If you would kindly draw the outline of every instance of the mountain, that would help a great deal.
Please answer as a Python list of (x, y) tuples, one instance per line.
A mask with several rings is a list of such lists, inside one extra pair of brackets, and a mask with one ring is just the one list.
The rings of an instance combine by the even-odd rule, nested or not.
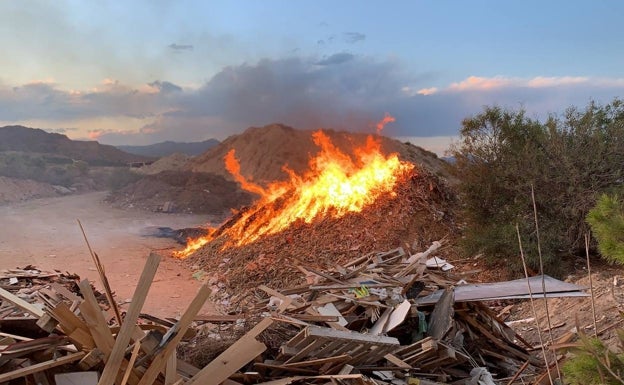
[(121, 150), (133, 154), (161, 158), (176, 153), (185, 154), (191, 156), (195, 156), (201, 154), (214, 147), (220, 144), (219, 140), (214, 139), (210, 139), (200, 142), (189, 142), (191, 143), (167, 141), (145, 146), (135, 146), (123, 145), (115, 146)]
[(50, 133), (40, 129), (30, 128), (18, 125), (16, 126), (10, 126), (0, 127), (0, 152), (12, 151), (17, 152), (44, 154), (52, 154), (64, 158), (69, 158), (75, 160), (82, 160), (92, 165), (110, 166), (126, 164), (130, 162), (142, 162), (154, 159), (152, 158), (131, 154), (122, 151), (110, 145), (103, 145), (95, 141), (75, 141), (62, 134)]
[[(201, 155), (191, 159), (186, 166), (189, 171), (215, 173), (223, 176), (231, 180), (231, 176), (224, 167), (224, 157), (230, 149), (235, 149), (237, 158), (240, 163), (242, 175), (253, 178), (256, 183), (265, 184), (272, 181), (283, 180), (288, 176), (281, 168), (285, 165), (299, 174), (308, 169), (308, 161), (311, 155), (318, 153), (319, 149), (313, 142), (311, 130), (298, 130), (282, 124), (273, 124), (263, 127), (253, 127), (249, 128), (241, 134), (229, 137), (220, 144)], [(433, 153), (411, 144), (402, 142), (386, 137), (381, 137), (383, 153), (398, 153), (401, 159), (420, 165), (430, 171), (449, 180), (453, 179), (448, 171), (446, 162), (439, 158)], [(362, 133), (342, 132), (331, 130), (323, 130), (330, 138), (335, 146), (350, 155), (354, 147), (365, 143), (367, 135)]]

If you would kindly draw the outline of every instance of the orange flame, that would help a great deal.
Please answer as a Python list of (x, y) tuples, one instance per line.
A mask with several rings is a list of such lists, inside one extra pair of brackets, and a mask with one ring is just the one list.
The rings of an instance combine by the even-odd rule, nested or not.
[(395, 122), (396, 120), (394, 117), (387, 113), (385, 113), (384, 117), (381, 121), (376, 124), (377, 134), (380, 135), (382, 130), (388, 123)]
[[(394, 194), (393, 190), (401, 175), (413, 168), (412, 164), (400, 161), (396, 153), (385, 157), (380, 150), (381, 140), (368, 135), (365, 146), (354, 149), (354, 159), (338, 149), (326, 134), (318, 130), (312, 134), (314, 142), (320, 149), (319, 153), (309, 161), (309, 171), (299, 176), (294, 171), (284, 167), (290, 178), (286, 181), (270, 183), (265, 189), (245, 179), (240, 173), (240, 165), (235, 156), (234, 150), (229, 151), (225, 158), (227, 169), (241, 185), (244, 189), (259, 194), (260, 198), (232, 224), (218, 235), (224, 234), (228, 236), (227, 246), (248, 244), (263, 236), (277, 233), (287, 228), (296, 221), (311, 223), (316, 219), (326, 216), (338, 218), (350, 212), (358, 212), (386, 193)], [(208, 236), (189, 241), (186, 249), (175, 253), (175, 256), (184, 258), (215, 238), (214, 230)], [(395, 119), (388, 114), (377, 124), (378, 130)]]

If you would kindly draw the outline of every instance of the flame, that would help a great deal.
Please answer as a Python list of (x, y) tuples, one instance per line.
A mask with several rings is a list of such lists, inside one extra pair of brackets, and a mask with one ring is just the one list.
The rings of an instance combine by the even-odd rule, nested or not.
[[(400, 161), (397, 154), (383, 155), (380, 150), (381, 142), (379, 137), (368, 136), (365, 145), (354, 149), (353, 158), (339, 150), (325, 133), (319, 130), (313, 133), (313, 141), (320, 149), (319, 153), (309, 160), (309, 170), (301, 176), (284, 166), (283, 170), (289, 175), (289, 180), (282, 182), (274, 182), (264, 188), (247, 180), (240, 172), (240, 165), (232, 149), (225, 157), (226, 168), (240, 184), (242, 188), (261, 196), (248, 210), (241, 212), (233, 223), (222, 231), (217, 232), (213, 230), (209, 235), (188, 242), (186, 249), (173, 254), (183, 259), (221, 234), (229, 236), (225, 247), (248, 244), (264, 236), (277, 233), (287, 228), (297, 221), (311, 223), (316, 219), (327, 216), (338, 218), (350, 212), (359, 212), (386, 193), (393, 194), (394, 187), (402, 175), (413, 168), (413, 164)], [(378, 132), (388, 123), (394, 121), (393, 117), (387, 114), (377, 125)]]
[(376, 124), (377, 134), (380, 135), (382, 131), (386, 124), (393, 122), (397, 121), (396, 120), (394, 117), (387, 113), (385, 113), (384, 117), (381, 121)]

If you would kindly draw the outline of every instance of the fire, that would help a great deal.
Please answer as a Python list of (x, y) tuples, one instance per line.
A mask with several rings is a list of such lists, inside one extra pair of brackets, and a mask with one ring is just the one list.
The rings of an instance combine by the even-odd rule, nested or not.
[[(287, 228), (296, 221), (311, 223), (316, 219), (328, 216), (339, 218), (350, 212), (359, 212), (384, 194), (392, 194), (395, 186), (403, 174), (414, 167), (411, 163), (400, 161), (397, 154), (383, 155), (380, 148), (381, 142), (379, 137), (368, 136), (365, 145), (354, 149), (352, 157), (339, 150), (325, 133), (319, 130), (313, 133), (313, 140), (320, 150), (309, 162), (309, 170), (301, 176), (284, 166), (284, 170), (289, 176), (288, 181), (271, 183), (265, 188), (249, 181), (240, 173), (240, 165), (235, 156), (235, 151), (231, 150), (225, 157), (226, 168), (245, 190), (257, 193), (261, 197), (245, 212), (240, 213), (236, 221), (222, 231), (212, 230), (209, 235), (188, 242), (186, 249), (173, 254), (178, 257), (186, 257), (216, 237), (225, 234), (229, 238), (226, 246), (239, 246), (253, 242), (263, 236), (277, 233)], [(383, 120), (377, 124), (378, 132), (387, 123), (395, 120), (387, 113)]]

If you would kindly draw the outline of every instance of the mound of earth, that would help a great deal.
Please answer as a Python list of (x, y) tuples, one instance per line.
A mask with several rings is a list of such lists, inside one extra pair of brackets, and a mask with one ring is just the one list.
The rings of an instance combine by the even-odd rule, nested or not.
[(114, 146), (123, 151), (132, 154), (161, 158), (177, 153), (182, 153), (191, 156), (195, 156), (201, 154), (220, 143), (217, 139), (209, 139), (201, 142), (179, 142), (167, 141), (148, 145), (140, 146), (122, 145)]
[(182, 171), (186, 169), (188, 162), (193, 158), (190, 156), (185, 154), (179, 153), (175, 153), (168, 156), (161, 158), (153, 163), (148, 165), (143, 166), (135, 170), (138, 173), (142, 174), (151, 175), (159, 173), (165, 171)]
[[(457, 230), (452, 214), (455, 201), (452, 192), (442, 180), (423, 169), (406, 173), (392, 194), (386, 194), (360, 212), (349, 214), (337, 219), (327, 217), (309, 224), (297, 221), (287, 229), (274, 235), (266, 236), (252, 243), (237, 247), (224, 245), (228, 240), (225, 235), (219, 236), (190, 256), (188, 262), (195, 270), (203, 269), (219, 287), (224, 287), (229, 296), (235, 292), (240, 300), (261, 283), (276, 288), (293, 286), (303, 281), (303, 274), (297, 269), (298, 265), (320, 270), (332, 268), (348, 260), (375, 250), (386, 250), (398, 247), (424, 249), (432, 242), (449, 236), (454, 237)], [(227, 222), (221, 228), (229, 226)]]
[[(217, 146), (190, 161), (188, 165), (189, 169), (196, 172), (208, 172), (217, 174), (231, 180), (231, 176), (224, 167), (224, 157), (233, 148), (236, 152), (236, 156), (240, 163), (242, 175), (259, 184), (266, 184), (274, 181), (286, 179), (287, 175), (281, 168), (285, 165), (299, 174), (308, 169), (308, 162), (311, 156), (317, 153), (319, 149), (313, 142), (311, 130), (299, 130), (280, 124), (273, 124), (261, 128), (251, 127), (241, 134), (230, 137)], [(452, 182), (452, 178), (447, 169), (447, 163), (432, 153), (408, 143), (403, 143), (387, 137), (382, 137), (382, 149), (385, 154), (398, 153), (401, 159), (420, 165), (437, 175), (443, 177)], [(336, 147), (345, 153), (351, 153), (352, 149), (365, 143), (367, 135), (361, 133), (339, 132), (332, 130), (323, 130), (331, 140)]]
[(231, 210), (247, 205), (252, 202), (252, 196), (248, 193), (240, 190), (236, 183), (227, 180), (221, 176), (207, 173), (166, 171), (152, 175), (148, 175), (118, 191), (111, 193), (107, 200), (117, 207), (135, 207), (152, 211), (178, 212), (215, 215), (220, 218), (229, 214)]
[(0, 176), (0, 204), (4, 204), (24, 201), (32, 199), (57, 196), (62, 195), (65, 193), (70, 193), (72, 192), (62, 187), (26, 179), (19, 179)]

